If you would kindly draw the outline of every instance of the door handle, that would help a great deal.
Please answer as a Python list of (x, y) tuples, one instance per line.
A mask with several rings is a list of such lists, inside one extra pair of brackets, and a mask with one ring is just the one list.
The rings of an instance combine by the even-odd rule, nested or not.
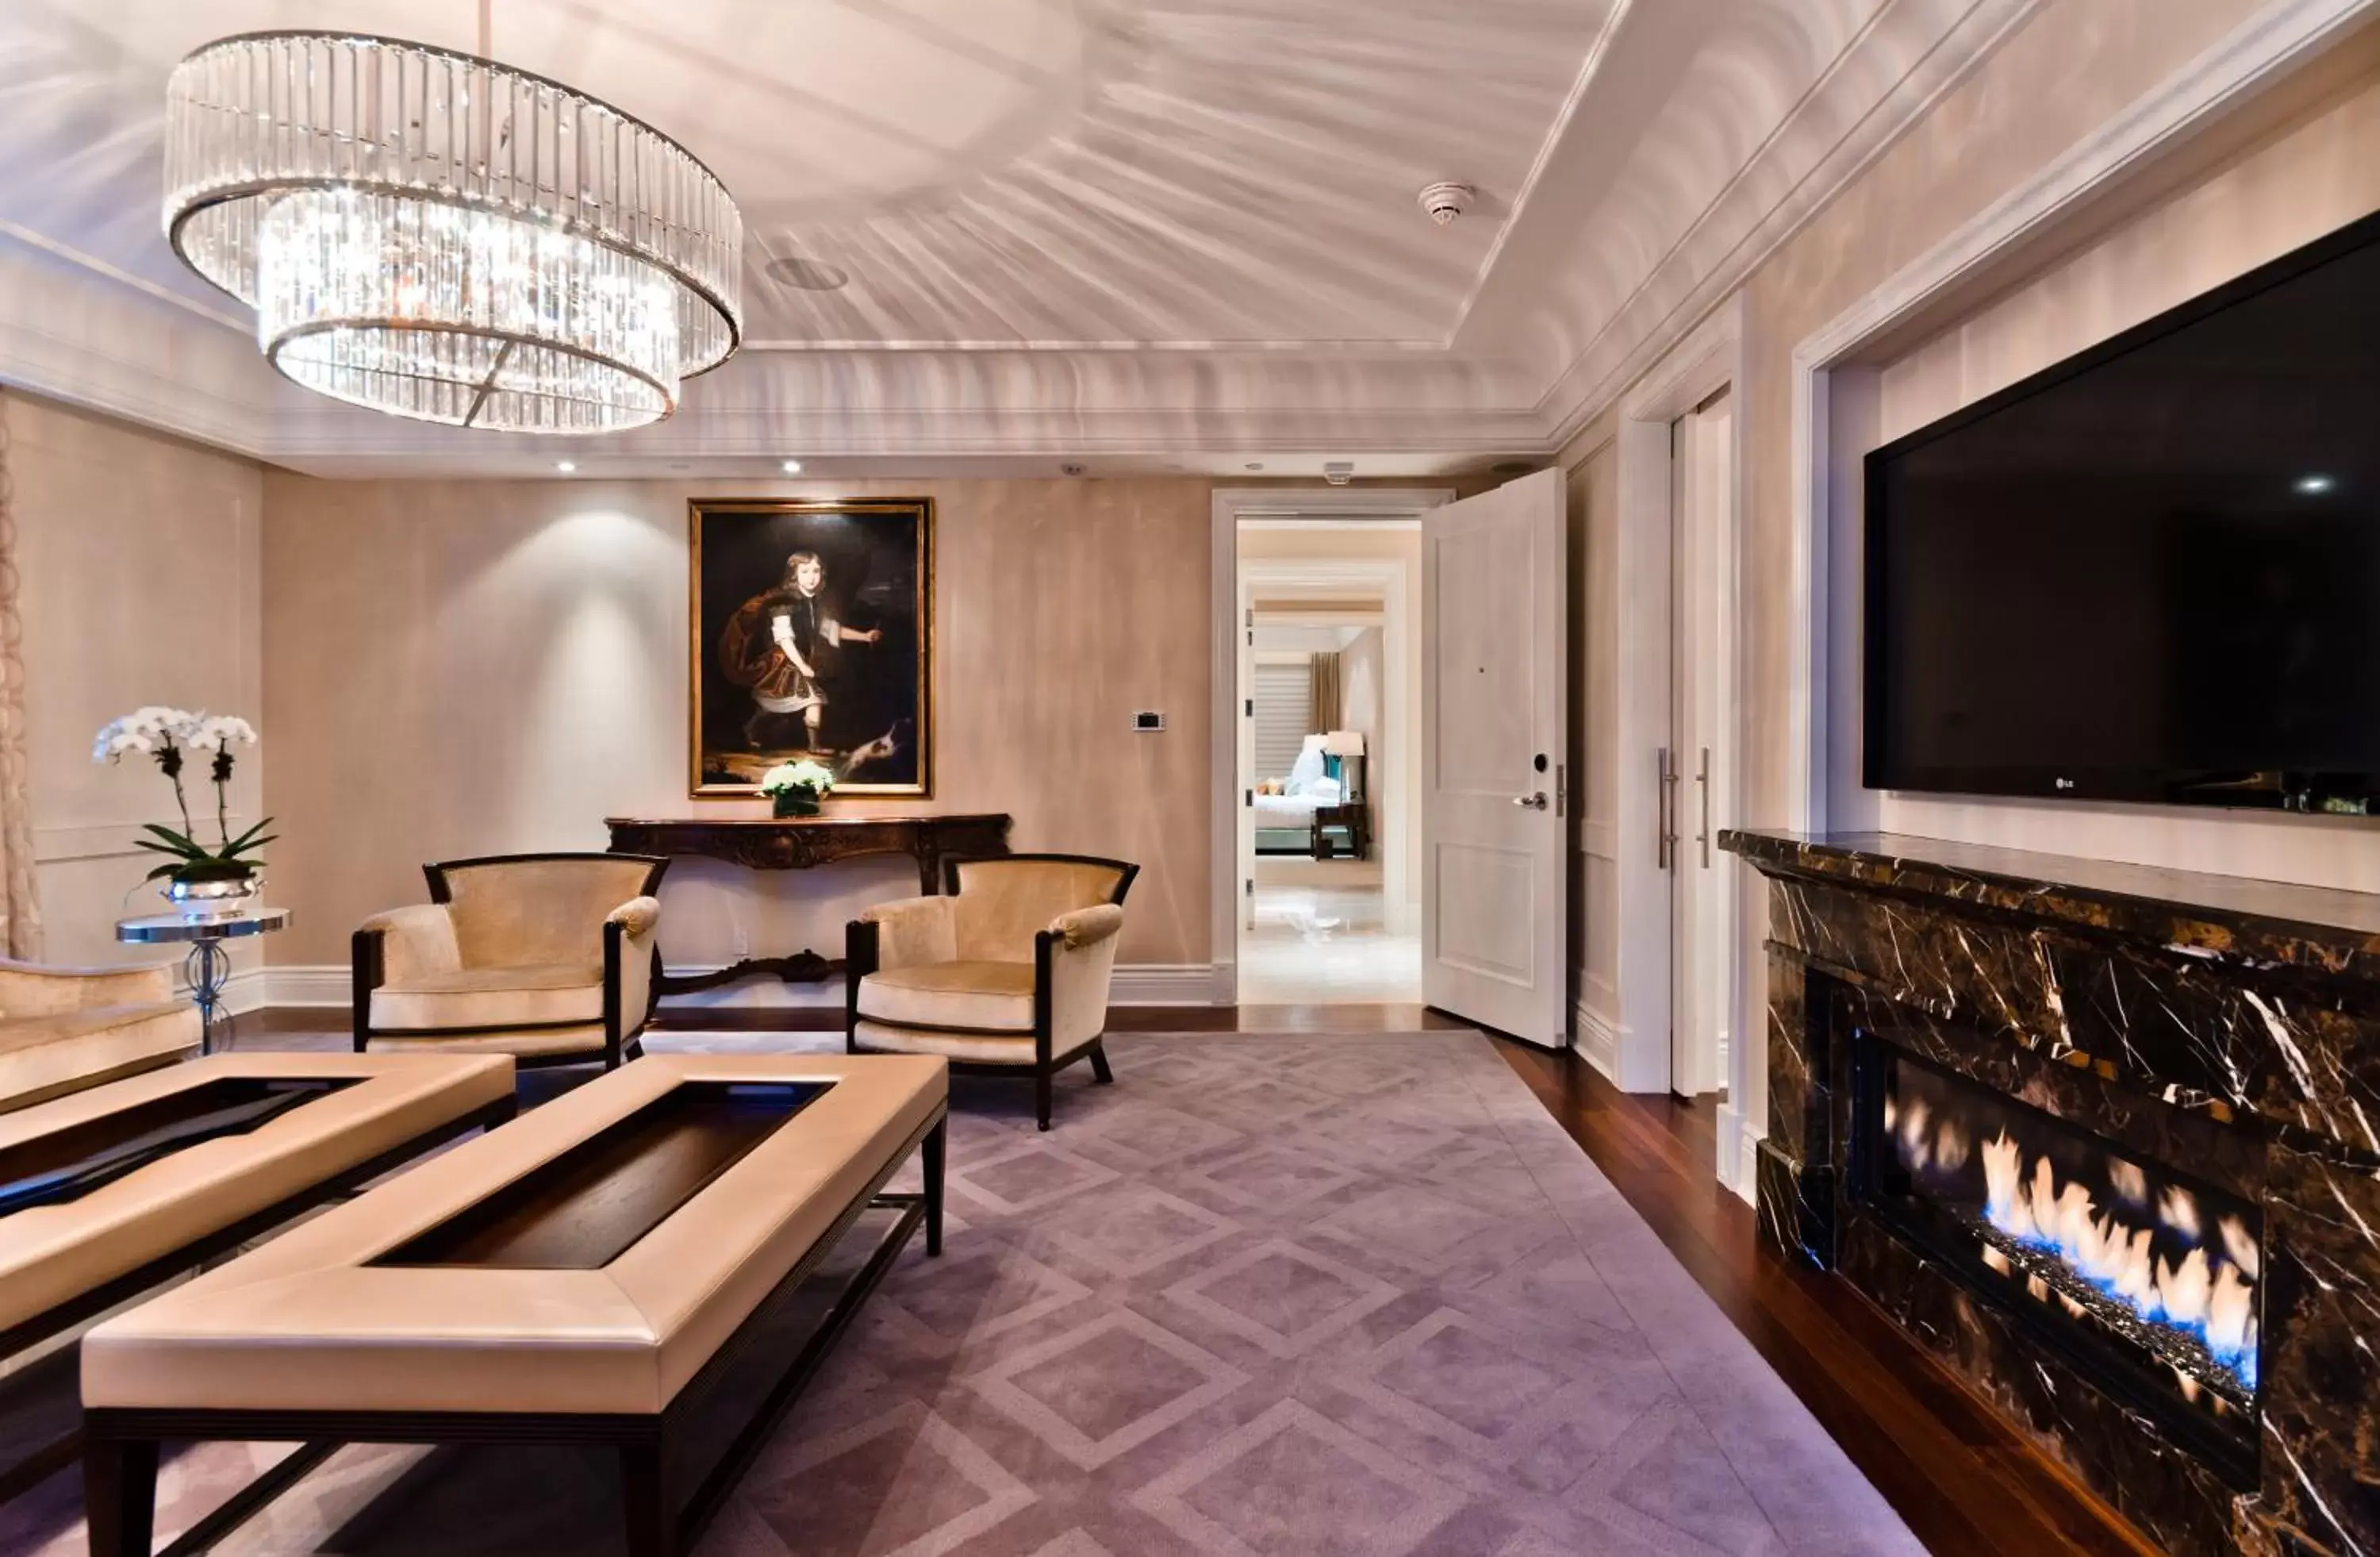
[(1674, 827), (1675, 792), (1679, 778), (1670, 748), (1662, 747), (1658, 753), (1657, 817), (1657, 859), (1658, 868), (1667, 870), (1673, 868), (1677, 836)]
[(1700, 846), (1701, 867), (1707, 870), (1711, 863), (1711, 785), (1709, 748), (1703, 747), (1700, 750), (1699, 766), (1695, 780), (1699, 789), (1700, 813), (1700, 829), (1695, 838)]
[(1548, 798), (1545, 792), (1539, 791), (1529, 796), (1513, 797), (1512, 804), (1519, 808), (1539, 811), (1543, 811), (1548, 809), (1549, 803)]

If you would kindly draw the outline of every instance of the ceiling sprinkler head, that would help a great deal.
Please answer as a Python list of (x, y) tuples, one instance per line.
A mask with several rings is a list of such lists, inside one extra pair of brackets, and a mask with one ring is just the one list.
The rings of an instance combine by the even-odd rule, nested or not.
[(1475, 192), (1471, 186), (1455, 182), (1439, 182), (1428, 185), (1420, 191), (1417, 201), (1435, 225), (1445, 227), (1468, 211), (1474, 202)]
[(1352, 461), (1331, 461), (1324, 463), (1323, 473), (1327, 483), (1332, 486), (1346, 486), (1352, 481), (1354, 468)]

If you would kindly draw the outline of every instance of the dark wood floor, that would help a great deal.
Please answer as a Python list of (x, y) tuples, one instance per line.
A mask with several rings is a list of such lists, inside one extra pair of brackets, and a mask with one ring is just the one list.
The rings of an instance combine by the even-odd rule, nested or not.
[(2155, 1551), (2106, 1506), (2023, 1441), (1877, 1309), (1840, 1279), (1791, 1264), (1760, 1243), (1752, 1208), (1718, 1186), (1715, 1174), (1715, 1101), (1622, 1093), (1573, 1056), (1499, 1040), (1509, 1063), (1934, 1553), (2026, 1557), (2068, 1551), (2135, 1557)]

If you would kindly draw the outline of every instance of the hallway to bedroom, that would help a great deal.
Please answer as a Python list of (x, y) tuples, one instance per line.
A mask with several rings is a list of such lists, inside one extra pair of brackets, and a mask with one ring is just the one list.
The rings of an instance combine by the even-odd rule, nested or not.
[(1421, 958), (1413, 839), (1418, 685), (1414, 596), (1418, 588), (1420, 530), (1412, 517), (1243, 517), (1238, 523), (1241, 710), (1233, 772), (1242, 801), (1238, 990), (1242, 1002), (1265, 1004), (1417, 1003), (1421, 998)]

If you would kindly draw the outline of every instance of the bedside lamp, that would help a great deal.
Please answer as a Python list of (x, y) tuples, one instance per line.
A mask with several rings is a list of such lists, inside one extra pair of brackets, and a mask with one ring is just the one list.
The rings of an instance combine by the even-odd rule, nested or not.
[(1326, 756), (1339, 760), (1342, 779), (1342, 794), (1347, 800), (1352, 801), (1361, 797), (1363, 791), (1362, 784), (1343, 782), (1348, 759), (1362, 760), (1366, 755), (1366, 738), (1360, 731), (1337, 730), (1325, 733), (1323, 739), (1323, 750)]

